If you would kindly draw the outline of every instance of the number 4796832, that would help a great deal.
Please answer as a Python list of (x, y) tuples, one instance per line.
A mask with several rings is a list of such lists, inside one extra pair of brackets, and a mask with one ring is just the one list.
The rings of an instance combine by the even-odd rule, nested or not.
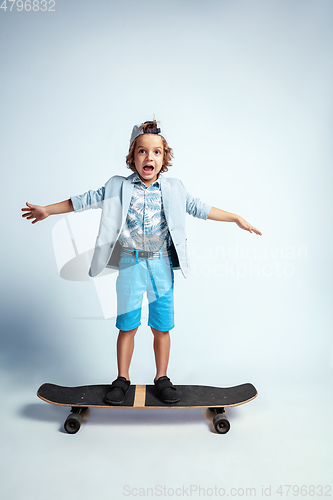
[(0, 7), (3, 11), (8, 11), (10, 12), (14, 10), (19, 11), (44, 11), (42, 12), (49, 11), (55, 11), (55, 0), (24, 0), (26, 1), (20, 0), (3, 0)]

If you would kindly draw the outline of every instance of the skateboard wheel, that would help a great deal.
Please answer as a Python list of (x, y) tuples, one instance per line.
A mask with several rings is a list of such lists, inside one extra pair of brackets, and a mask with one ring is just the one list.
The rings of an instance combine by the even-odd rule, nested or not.
[(226, 434), (230, 429), (230, 423), (226, 417), (222, 414), (216, 414), (213, 420), (213, 424), (216, 431), (221, 434)]
[(71, 413), (67, 418), (65, 422), (64, 427), (67, 433), (72, 434), (77, 433), (80, 428), (82, 422), (82, 418), (80, 414), (75, 413)]

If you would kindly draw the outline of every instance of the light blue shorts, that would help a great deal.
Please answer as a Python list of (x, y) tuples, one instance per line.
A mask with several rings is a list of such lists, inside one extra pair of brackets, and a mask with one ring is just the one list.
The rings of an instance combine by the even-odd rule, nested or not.
[(141, 312), (143, 296), (146, 291), (149, 307), (148, 325), (153, 328), (160, 331), (168, 331), (174, 328), (174, 277), (172, 264), (170, 256), (151, 259), (143, 258), (138, 258), (137, 254), (133, 255), (122, 252), (119, 265), (119, 275), (116, 282), (117, 300), (117, 312), (116, 327), (120, 330), (127, 331), (138, 327), (141, 323)]

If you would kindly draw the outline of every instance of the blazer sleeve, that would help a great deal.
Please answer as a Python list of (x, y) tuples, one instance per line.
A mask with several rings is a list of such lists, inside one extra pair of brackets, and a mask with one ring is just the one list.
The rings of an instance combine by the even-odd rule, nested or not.
[(199, 218), (206, 220), (212, 207), (210, 204), (202, 202), (199, 198), (195, 198), (194, 196), (187, 192), (183, 182), (179, 180), (179, 185), (183, 195), (186, 193), (186, 212), (194, 217)]
[(212, 207), (212, 205), (203, 202), (198, 198), (194, 198), (190, 193), (186, 193), (186, 212), (194, 217), (199, 218), (206, 220)]
[(105, 195), (105, 186), (104, 186), (95, 191), (90, 190), (80, 195), (74, 196), (70, 198), (72, 202), (75, 213), (77, 211), (82, 211), (92, 209), (102, 208)]

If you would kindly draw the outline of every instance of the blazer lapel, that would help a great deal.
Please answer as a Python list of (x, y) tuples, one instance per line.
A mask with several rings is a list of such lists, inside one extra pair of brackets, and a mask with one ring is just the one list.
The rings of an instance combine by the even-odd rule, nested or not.
[(170, 184), (167, 179), (160, 175), (159, 180), (160, 178), (161, 185), (161, 189), (163, 205), (165, 215), (169, 228), (170, 226), (170, 204), (171, 188)]
[(127, 220), (126, 219), (131, 199), (133, 193), (134, 185), (132, 182), (133, 176), (134, 178), (134, 173), (128, 177), (124, 180), (122, 188), (122, 201), (123, 221)]

